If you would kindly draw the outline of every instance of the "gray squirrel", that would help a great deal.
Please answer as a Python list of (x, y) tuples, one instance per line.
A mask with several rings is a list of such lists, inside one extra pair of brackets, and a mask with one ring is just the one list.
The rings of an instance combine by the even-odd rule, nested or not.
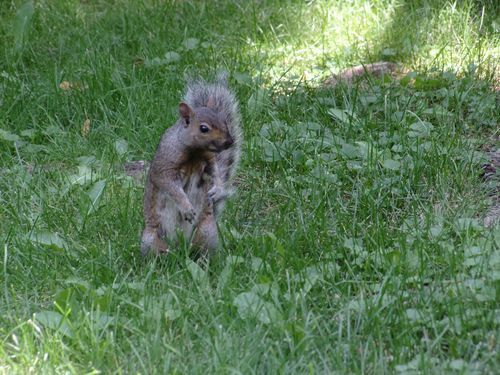
[(145, 185), (144, 200), (144, 213), (145, 225), (141, 240), (141, 251), (144, 256), (152, 250), (157, 254), (170, 252), (167, 242), (175, 240), (179, 231), (206, 255), (211, 255), (218, 246), (218, 237), (216, 220), (222, 211), (225, 201), (232, 190), (232, 179), (239, 163), (242, 142), (241, 117), (235, 96), (227, 86), (227, 74), (219, 74), (215, 82), (209, 83), (201, 79), (188, 82), (184, 101), (179, 104), (179, 117), (175, 124), (166, 130), (162, 137), (150, 166)]

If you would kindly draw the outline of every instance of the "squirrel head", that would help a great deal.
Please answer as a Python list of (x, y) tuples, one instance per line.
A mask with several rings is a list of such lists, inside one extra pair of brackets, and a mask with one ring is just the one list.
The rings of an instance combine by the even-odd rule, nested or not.
[(220, 152), (232, 146), (234, 141), (230, 134), (226, 121), (222, 116), (211, 108), (205, 107), (192, 108), (187, 104), (182, 101), (179, 105), (179, 112), (184, 131), (183, 134), (183, 143), (187, 146), (194, 149), (207, 150), (213, 152)]

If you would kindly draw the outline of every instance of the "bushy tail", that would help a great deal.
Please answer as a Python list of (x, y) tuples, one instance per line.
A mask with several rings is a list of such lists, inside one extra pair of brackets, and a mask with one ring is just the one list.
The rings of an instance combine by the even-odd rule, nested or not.
[(228, 87), (227, 78), (227, 73), (220, 73), (212, 84), (200, 78), (188, 80), (187, 88), (185, 96), (185, 102), (193, 108), (204, 107), (211, 101), (210, 107), (218, 113), (222, 115), (227, 125), (234, 142), (232, 147), (218, 154), (219, 167), (226, 182), (231, 179), (239, 163), (242, 141), (241, 118), (237, 101), (235, 96)]

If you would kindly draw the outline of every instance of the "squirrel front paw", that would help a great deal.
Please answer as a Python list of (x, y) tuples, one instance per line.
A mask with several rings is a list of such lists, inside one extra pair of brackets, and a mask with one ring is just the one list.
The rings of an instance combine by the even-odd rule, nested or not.
[(182, 216), (184, 220), (190, 222), (188, 223), (193, 223), (196, 217), (196, 212), (195, 210), (192, 206), (188, 208), (184, 210), (183, 209)]
[(217, 203), (219, 201), (225, 198), (226, 198), (227, 194), (225, 190), (222, 188), (218, 186), (213, 186), (207, 193), (208, 197), (213, 203)]

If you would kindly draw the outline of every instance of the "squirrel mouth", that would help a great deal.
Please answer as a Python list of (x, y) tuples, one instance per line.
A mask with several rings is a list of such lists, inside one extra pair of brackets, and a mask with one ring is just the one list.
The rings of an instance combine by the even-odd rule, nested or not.
[(223, 151), (227, 149), (226, 145), (221, 145), (213, 144), (209, 147), (209, 151), (218, 153)]

